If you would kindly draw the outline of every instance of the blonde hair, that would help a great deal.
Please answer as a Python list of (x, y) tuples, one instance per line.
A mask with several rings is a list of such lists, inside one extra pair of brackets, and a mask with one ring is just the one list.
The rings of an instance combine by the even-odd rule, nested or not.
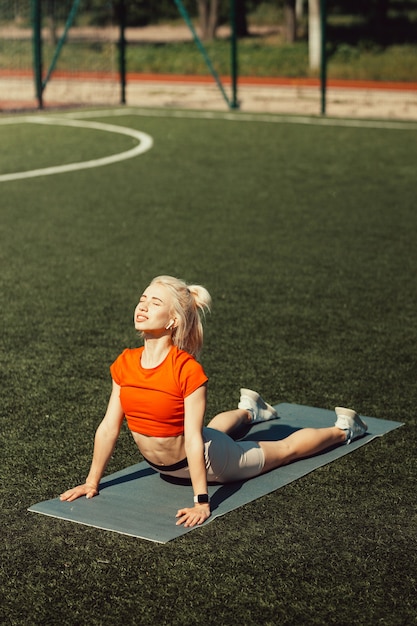
[(173, 315), (176, 319), (176, 324), (172, 334), (172, 341), (178, 348), (184, 350), (196, 358), (201, 351), (203, 344), (203, 329), (202, 318), (204, 318), (206, 311), (210, 311), (211, 301), (211, 297), (206, 288), (200, 285), (187, 285), (183, 280), (168, 276), (163, 275), (157, 277), (152, 280), (151, 284), (160, 284), (168, 289), (172, 297)]

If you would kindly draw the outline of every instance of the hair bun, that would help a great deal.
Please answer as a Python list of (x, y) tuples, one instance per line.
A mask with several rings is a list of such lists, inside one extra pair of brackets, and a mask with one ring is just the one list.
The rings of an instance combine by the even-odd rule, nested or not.
[(196, 284), (194, 285), (188, 285), (188, 288), (191, 294), (194, 299), (196, 305), (203, 313), (210, 312), (212, 300), (210, 295), (207, 289), (201, 285)]

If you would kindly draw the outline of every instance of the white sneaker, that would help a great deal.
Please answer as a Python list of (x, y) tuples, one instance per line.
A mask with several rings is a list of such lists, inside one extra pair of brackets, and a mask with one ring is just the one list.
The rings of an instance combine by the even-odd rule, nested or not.
[(270, 405), (265, 402), (257, 392), (244, 388), (240, 390), (241, 395), (239, 404), (237, 408), (246, 410), (252, 415), (251, 424), (255, 423), (279, 418), (276, 410)]
[(346, 431), (347, 436), (346, 439), (346, 444), (347, 444), (356, 439), (363, 436), (367, 432), (368, 428), (367, 424), (364, 422), (354, 410), (342, 407), (336, 407), (335, 410), (337, 416), (337, 420), (334, 426)]

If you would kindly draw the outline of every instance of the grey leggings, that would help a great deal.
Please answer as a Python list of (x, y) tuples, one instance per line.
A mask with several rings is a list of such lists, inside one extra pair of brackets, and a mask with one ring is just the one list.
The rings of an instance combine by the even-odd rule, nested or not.
[[(235, 441), (225, 433), (211, 428), (203, 428), (203, 435), (207, 476), (208, 482), (225, 483), (248, 479), (261, 474), (265, 463), (264, 453), (258, 443), (250, 441)], [(172, 471), (164, 471), (161, 467), (157, 468), (159, 472), (175, 478), (186, 479), (190, 478), (189, 467), (185, 467)]]

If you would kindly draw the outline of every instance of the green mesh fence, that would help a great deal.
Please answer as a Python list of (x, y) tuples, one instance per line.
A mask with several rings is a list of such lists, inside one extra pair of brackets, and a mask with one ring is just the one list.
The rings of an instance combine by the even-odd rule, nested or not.
[(0, 0), (0, 70), (12, 72), (17, 71), (30, 71), (32, 66), (31, 27), (30, 1), (25, 2), (16, 0)]
[[(70, 102), (74, 104), (89, 102), (119, 103), (120, 99), (118, 53), (119, 27), (114, 24), (112, 2), (103, 2), (101, 12), (102, 25), (92, 24), (89, 3), (84, 0), (38, 0), (41, 20), (42, 79), (45, 99), (51, 103)], [(18, 103), (32, 102), (36, 95), (34, 72), (34, 60), (33, 0), (0, 0), (0, 102)]]
[[(182, 61), (180, 67), (175, 66), (175, 48), (161, 50), (159, 41), (150, 43), (142, 40), (141, 26), (153, 19), (157, 22), (162, 16), (183, 18), (186, 29), (186, 39), (191, 47), (189, 56), (201, 55), (200, 63), (205, 67), (205, 74), (211, 74), (226, 103), (232, 108), (237, 107), (236, 92), (230, 100), (218, 74), (192, 24), (191, 17), (195, 18), (196, 6), (195, 0), (168, 0), (160, 6), (152, 5), (147, 6), (146, 15), (140, 13), (141, 3), (131, 3), (126, 0), (0, 0), (0, 108), (20, 103), (38, 102), (38, 106), (60, 104), (118, 104), (125, 101), (125, 82), (122, 78), (125, 57), (121, 53), (126, 40), (122, 33), (122, 15), (127, 16), (135, 26), (133, 40), (131, 35), (128, 54), (135, 56), (135, 65), (144, 74), (150, 74), (146, 68), (150, 57), (152, 66), (158, 72), (156, 60), (163, 51), (165, 62), (168, 54), (170, 61), (168, 72), (175, 74), (188, 74), (187, 63)], [(230, 0), (225, 4), (233, 6), (236, 0)]]
[[(227, 104), (232, 107), (236, 106), (236, 93), (230, 101), (214, 66), (194, 30), (189, 16), (195, 17), (196, 5), (195, 0), (167, 0), (159, 6), (150, 4), (143, 15), (144, 5), (119, 0), (0, 0), (0, 108), (20, 103), (57, 104), (63, 103), (78, 104), (90, 103), (117, 104), (125, 101), (125, 83), (122, 79), (121, 68), (127, 67), (122, 63), (122, 44), (127, 42), (121, 32), (122, 14), (127, 15), (135, 26), (135, 36), (129, 42), (129, 54), (135, 56), (135, 65), (146, 75), (149, 56), (154, 72), (158, 73), (158, 65), (155, 61), (160, 53), (159, 40), (150, 45), (141, 39), (140, 27), (153, 19), (157, 21), (163, 16), (179, 19), (181, 14), (188, 26), (186, 37), (191, 47), (190, 56), (202, 53), (200, 62), (213, 77)], [(175, 64), (175, 49), (163, 50), (165, 63), (167, 55), (174, 61), (174, 65), (170, 62), (168, 72), (175, 74), (189, 73), (186, 62), (182, 62), (179, 69)]]

